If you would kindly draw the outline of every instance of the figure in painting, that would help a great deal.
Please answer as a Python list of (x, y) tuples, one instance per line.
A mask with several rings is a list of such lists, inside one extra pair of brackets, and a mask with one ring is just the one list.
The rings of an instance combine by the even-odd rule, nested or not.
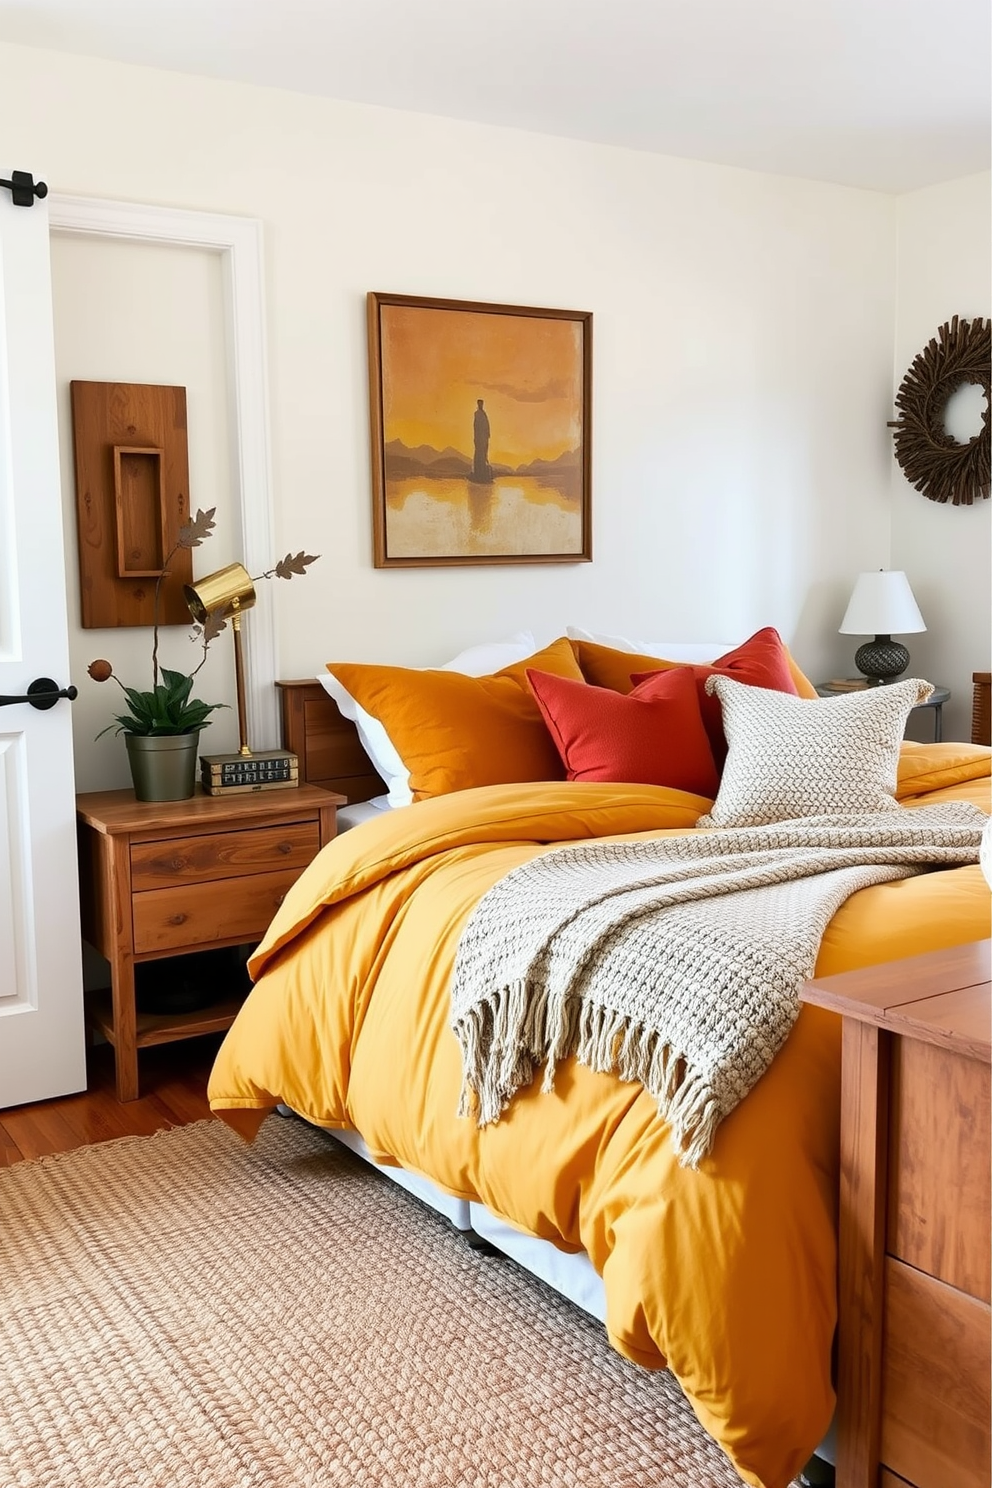
[(490, 422), (484, 407), (484, 400), (479, 397), (473, 421), (474, 445), (474, 456), (473, 467), (470, 478), (474, 483), (492, 483), (492, 469), (488, 459), (488, 453), (490, 437)]

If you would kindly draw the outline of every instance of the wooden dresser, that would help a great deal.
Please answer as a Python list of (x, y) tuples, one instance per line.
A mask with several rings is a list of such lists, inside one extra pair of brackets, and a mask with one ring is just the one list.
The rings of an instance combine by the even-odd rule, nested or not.
[(990, 1087), (990, 945), (988, 940), (809, 982), (802, 999), (839, 1012), (843, 1018), (839, 1288), (837, 1488), (989, 1488), (992, 1355), (990, 1193), (992, 1098)]

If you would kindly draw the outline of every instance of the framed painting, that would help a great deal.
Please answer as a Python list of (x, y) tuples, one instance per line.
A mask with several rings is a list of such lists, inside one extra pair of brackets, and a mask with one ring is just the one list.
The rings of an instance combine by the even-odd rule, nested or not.
[(483, 564), (583, 562), (591, 560), (591, 313), (372, 293), (367, 296), (372, 450), (374, 563), (376, 567)]

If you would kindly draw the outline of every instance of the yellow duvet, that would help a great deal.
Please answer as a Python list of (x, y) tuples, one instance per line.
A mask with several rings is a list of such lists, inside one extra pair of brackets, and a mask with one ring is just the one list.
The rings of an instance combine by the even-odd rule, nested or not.
[[(355, 1127), (378, 1159), (420, 1172), (451, 1193), (483, 1203), (517, 1227), (569, 1250), (585, 1249), (604, 1279), (609, 1339), (620, 1352), (647, 1368), (671, 1367), (701, 1421), (748, 1484), (785, 1488), (820, 1442), (832, 1416), (831, 1347), (835, 1322), (835, 1237), (839, 1095), (839, 1022), (831, 1013), (806, 1007), (768, 1071), (722, 1125), (698, 1172), (679, 1166), (653, 1101), (640, 1087), (567, 1061), (548, 1095), (536, 1083), (515, 1098), (501, 1121), (483, 1128), (456, 1115), (461, 1079), (459, 1046), (449, 1027), (448, 983), (460, 932), (480, 896), (509, 870), (553, 843), (689, 830), (709, 802), (668, 788), (563, 782), (482, 787), (424, 801), (348, 832), (325, 848), (292, 889), (249, 965), (256, 983), (219, 1053), (208, 1088), (211, 1107), (247, 1133), (279, 1101), (323, 1127)], [(816, 971), (823, 975), (988, 936), (990, 897), (978, 866), (933, 871), (860, 891), (835, 915), (823, 939)], [(904, 745), (898, 791), (904, 806), (949, 799), (969, 799), (989, 811), (989, 750), (967, 745)]]

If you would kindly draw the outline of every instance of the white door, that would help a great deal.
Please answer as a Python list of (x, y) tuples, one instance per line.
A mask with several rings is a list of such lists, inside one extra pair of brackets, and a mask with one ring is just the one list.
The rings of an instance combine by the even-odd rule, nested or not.
[[(82, 1089), (86, 1085), (70, 702), (63, 699), (43, 710), (22, 702), (0, 706), (0, 1109)], [(48, 212), (44, 201), (16, 207), (8, 190), (0, 186), (0, 696), (24, 695), (33, 681), (48, 678), (67, 688), (69, 665), (55, 383)], [(10, 181), (12, 172), (0, 163), (0, 178)]]

